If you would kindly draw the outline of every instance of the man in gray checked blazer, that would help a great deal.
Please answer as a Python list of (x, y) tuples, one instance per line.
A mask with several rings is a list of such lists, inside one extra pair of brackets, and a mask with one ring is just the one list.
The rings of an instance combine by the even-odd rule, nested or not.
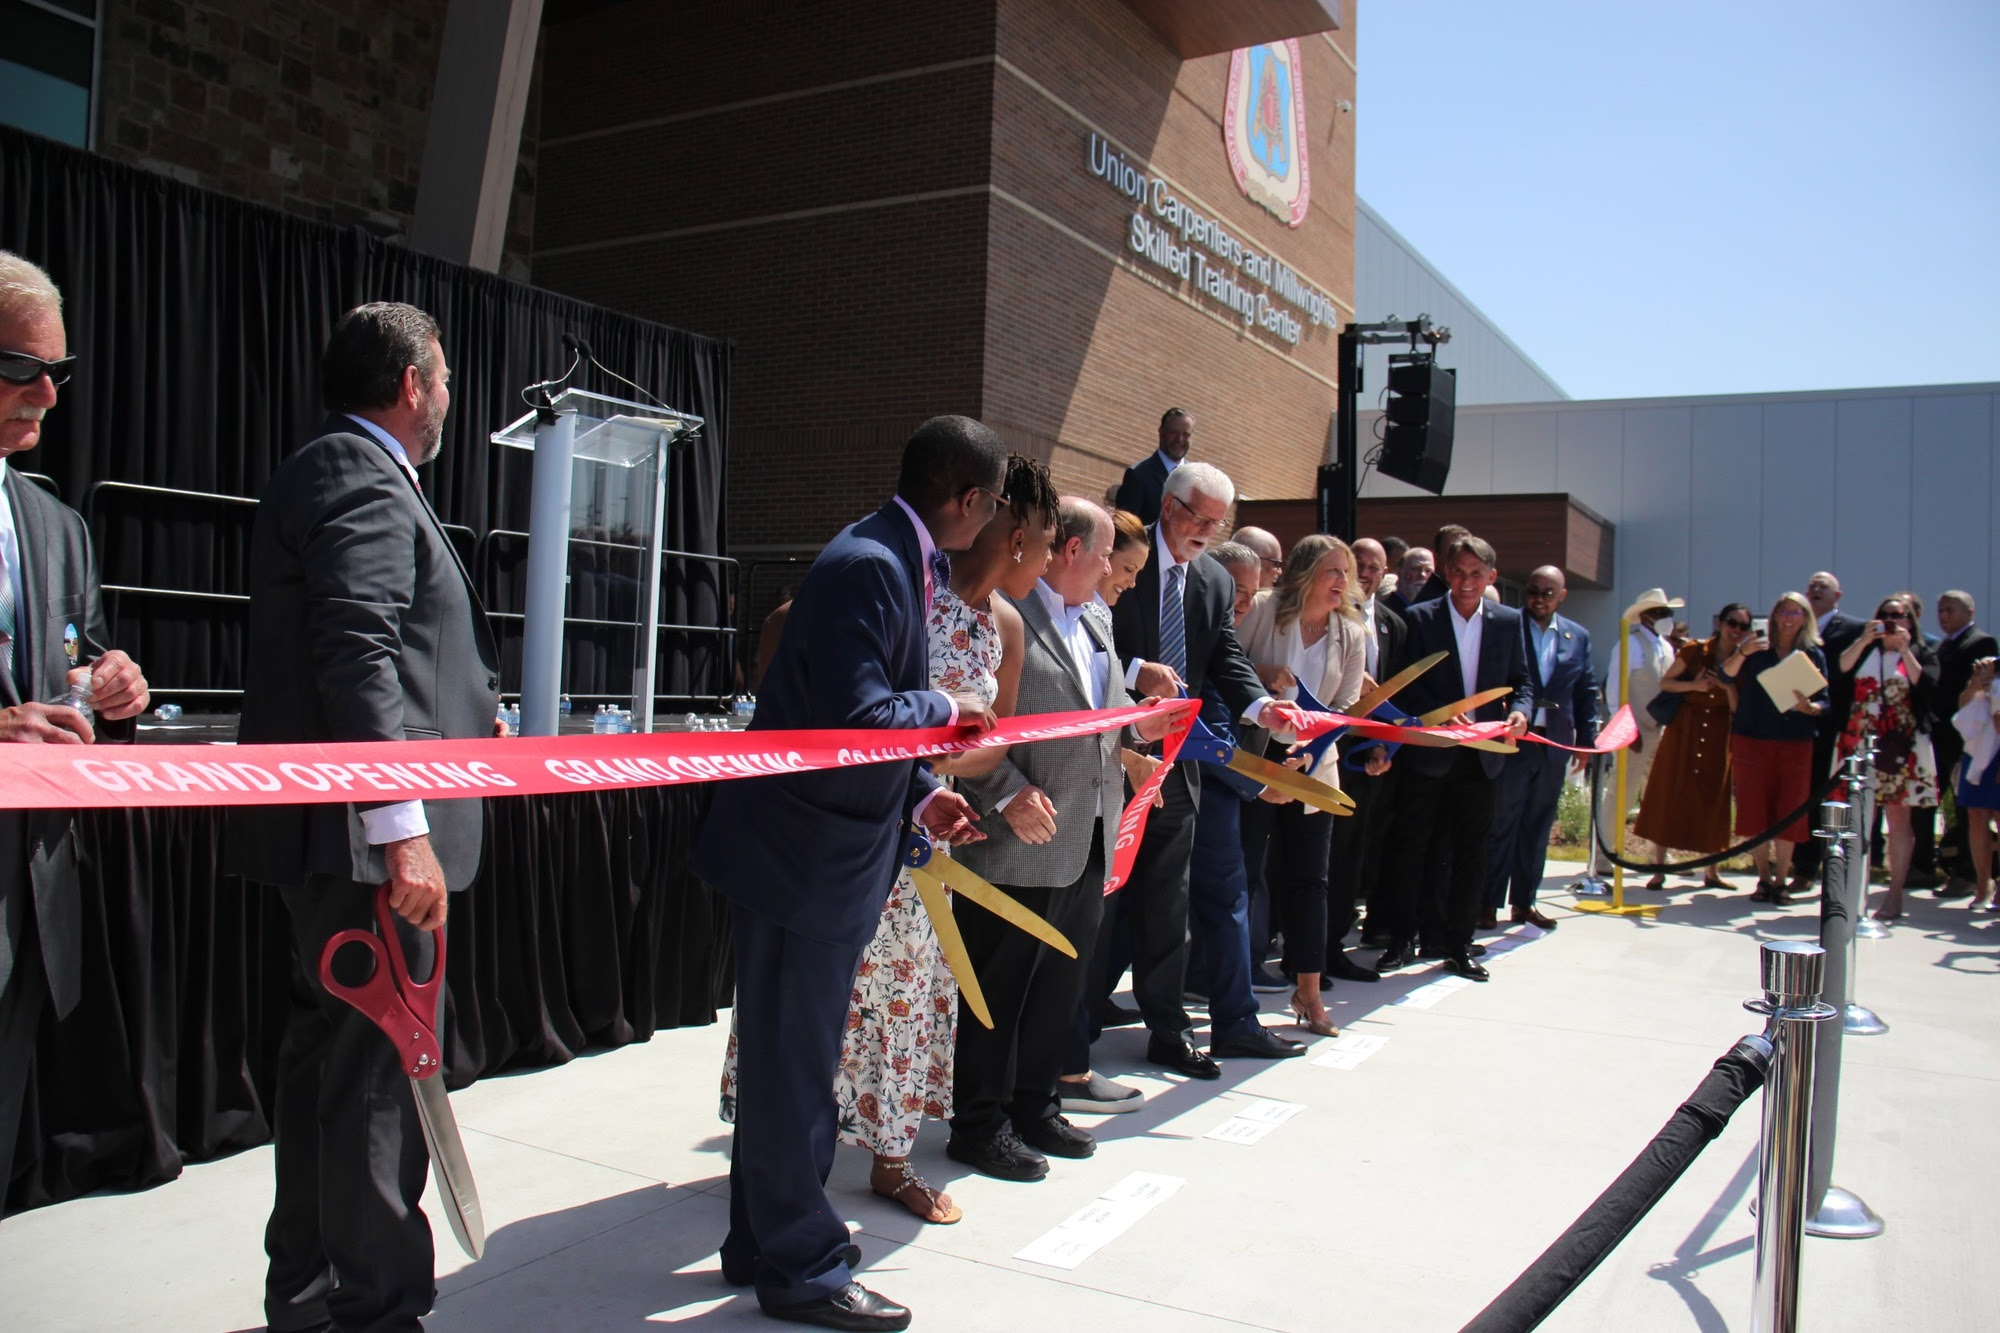
[[(964, 864), (1049, 921), (1076, 947), (1078, 958), (1067, 958), (975, 904), (956, 898), (954, 912), (994, 1019), (992, 1031), (962, 1012), (957, 1039), (950, 1157), (1002, 1179), (1038, 1180), (1048, 1172), (1045, 1154), (1081, 1158), (1095, 1151), (1092, 1138), (1060, 1116), (1057, 1089), (1103, 907), (1103, 887), (1124, 797), (1119, 732), (1015, 746), (992, 774), (962, 780), (962, 789), (982, 815), (998, 809), (1003, 818), (981, 820), (988, 839), (952, 851)], [(1105, 624), (1086, 612), (1107, 569), (1114, 533), (1108, 513), (1087, 499), (1063, 497), (1052, 560), (1036, 592), (1013, 604), (1023, 617), (1025, 646), (1016, 707), (1017, 716), (1125, 706), (1131, 702)]]

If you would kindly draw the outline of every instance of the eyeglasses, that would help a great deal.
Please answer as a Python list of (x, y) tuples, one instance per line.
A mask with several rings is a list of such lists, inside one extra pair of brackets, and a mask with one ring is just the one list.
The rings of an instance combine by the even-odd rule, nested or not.
[(0, 352), (0, 380), (20, 386), (33, 385), (42, 375), (47, 375), (54, 386), (65, 385), (71, 377), (72, 368), (79, 358), (73, 355), (50, 361), (22, 352)]
[(996, 504), (996, 509), (1008, 506), (1011, 501), (1004, 491), (998, 491), (978, 485), (967, 487), (968, 491), (979, 492), (992, 496)]
[(1725, 619), (1721, 623), (1726, 626), (1741, 631), (1749, 631), (1752, 627), (1752, 622), (1748, 620)]
[(1532, 599), (1553, 598), (1559, 591), (1553, 587), (1528, 586), (1525, 590), (1525, 596)]
[(1203, 516), (1177, 497), (1170, 497), (1177, 507), (1186, 515), (1189, 522), (1197, 532), (1210, 533), (1218, 529), (1225, 520), (1226, 516), (1211, 517)]
[(1281, 560), (1276, 560), (1264, 557), (1259, 557), (1261, 563), (1265, 568), (1281, 572), (1285, 566)]

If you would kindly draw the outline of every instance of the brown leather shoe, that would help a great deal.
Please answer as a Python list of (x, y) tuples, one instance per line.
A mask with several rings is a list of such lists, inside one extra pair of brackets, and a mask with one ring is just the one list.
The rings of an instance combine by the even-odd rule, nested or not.
[(1495, 930), (1498, 924), (1496, 911), (1487, 910), (1480, 913), (1477, 924), (1477, 928), (1483, 930)]
[(1559, 925), (1557, 921), (1533, 908), (1517, 909), (1512, 912), (1512, 924), (1530, 924), (1546, 931), (1555, 929)]

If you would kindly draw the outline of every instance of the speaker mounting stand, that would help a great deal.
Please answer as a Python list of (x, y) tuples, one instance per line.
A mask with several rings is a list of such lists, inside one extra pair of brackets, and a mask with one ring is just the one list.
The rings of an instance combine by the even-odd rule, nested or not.
[(1338, 334), (1337, 401), (1333, 463), (1319, 470), (1317, 530), (1353, 542), (1359, 535), (1357, 507), (1360, 472), (1357, 438), (1358, 401), (1361, 390), (1361, 347), (1406, 341), (1413, 353), (1421, 342), (1433, 348), (1450, 340), (1450, 329), (1433, 325), (1425, 314), (1413, 320), (1390, 319), (1372, 324), (1348, 323)]

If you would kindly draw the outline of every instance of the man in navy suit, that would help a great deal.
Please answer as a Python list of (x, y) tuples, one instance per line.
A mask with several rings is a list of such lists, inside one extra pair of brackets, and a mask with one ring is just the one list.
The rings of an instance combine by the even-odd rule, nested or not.
[[(1816, 786), (1833, 772), (1838, 739), (1844, 733), (1854, 700), (1855, 676), (1840, 669), (1841, 654), (1866, 630), (1868, 622), (1848, 615), (1838, 609), (1843, 594), (1839, 579), (1830, 571), (1817, 571), (1807, 581), (1805, 594), (1814, 612), (1829, 679), (1828, 705), (1819, 716), (1812, 761), (1812, 781)], [(1819, 838), (1811, 838), (1800, 844), (1794, 851), (1792, 892), (1811, 892), (1816, 884), (1822, 850)], [(1815, 829), (1819, 826), (1820, 812), (1817, 806), (1810, 818)]]
[[(732, 899), (739, 1082), (731, 1172), (731, 1222), (720, 1256), (727, 1280), (754, 1283), (765, 1312), (790, 1320), (846, 1329), (904, 1329), (911, 1313), (854, 1282), (847, 1228), (824, 1192), (836, 1141), (834, 1079), (855, 971), (894, 880), (906, 819), (940, 839), (975, 841), (972, 807), (913, 760), (720, 783), (695, 848), (693, 870)], [(1004, 502), (1007, 450), (992, 430), (969, 418), (945, 415), (923, 423), (905, 445), (897, 493), (886, 506), (838, 534), (810, 568), (793, 601), (750, 730), (830, 728), (901, 729), (962, 725), (990, 730), (994, 715), (976, 697), (928, 690), (926, 620), (931, 595), (949, 579), (943, 552), (966, 549)]]
[(1127, 468), (1116, 494), (1116, 507), (1134, 513), (1144, 524), (1153, 525), (1160, 516), (1166, 479), (1185, 460), (1191, 446), (1194, 420), (1186, 410), (1176, 407), (1168, 410), (1162, 417), (1158, 431), (1158, 447), (1155, 453)]
[[(1421, 925), (1424, 953), (1443, 957), (1449, 971), (1479, 982), (1490, 979), (1471, 953), (1485, 879), (1496, 784), (1507, 756), (1463, 747), (1439, 748), (1403, 746), (1395, 761), (1403, 773), (1392, 843), (1398, 879), (1391, 892), (1391, 944), (1377, 964), (1378, 971), (1408, 966)], [(1509, 736), (1519, 737), (1528, 731), (1534, 704), (1519, 613), (1483, 597), (1496, 575), (1496, 555), (1485, 540), (1468, 535), (1460, 541), (1446, 568), (1450, 592), (1444, 597), (1413, 605), (1405, 616), (1410, 661), (1442, 651), (1450, 655), (1399, 694), (1397, 704), (1410, 714), (1423, 714), (1494, 687), (1507, 686), (1509, 696), (1477, 708), (1471, 721), (1507, 720)]]
[[(1502, 904), (1512, 902), (1512, 921), (1552, 930), (1557, 923), (1535, 907), (1566, 767), (1580, 768), (1584, 757), (1530, 742), (1506, 760), (1498, 786), (1488, 859), (1486, 897), (1480, 925), (1492, 929)], [(1566, 594), (1566, 579), (1561, 569), (1548, 565), (1531, 572), (1525, 587), (1526, 657), (1536, 702), (1530, 730), (1559, 744), (1592, 745), (1596, 736), (1599, 690), (1592, 670), (1590, 638), (1586, 628), (1556, 613)]]

